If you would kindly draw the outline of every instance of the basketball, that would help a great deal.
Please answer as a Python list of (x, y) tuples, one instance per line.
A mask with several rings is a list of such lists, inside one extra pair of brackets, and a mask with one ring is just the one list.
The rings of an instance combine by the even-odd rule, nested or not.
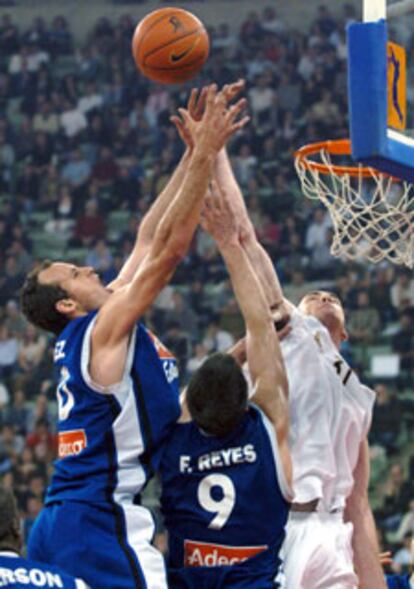
[(177, 8), (163, 8), (152, 12), (139, 22), (134, 33), (132, 43), (132, 53), (138, 69), (147, 77), (154, 81), (166, 84), (173, 84), (185, 82), (197, 74), (207, 59), (209, 52), (209, 38), (203, 23), (191, 13), (185, 10)]

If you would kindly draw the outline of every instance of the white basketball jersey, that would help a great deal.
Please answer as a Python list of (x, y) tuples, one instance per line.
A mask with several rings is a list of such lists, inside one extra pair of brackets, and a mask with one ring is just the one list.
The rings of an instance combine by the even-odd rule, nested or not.
[(353, 472), (357, 464), (361, 443), (366, 438), (371, 422), (373, 405), (375, 400), (375, 393), (360, 382), (358, 377), (339, 353), (330, 336), (328, 331), (316, 318), (309, 316), (304, 318), (306, 324), (311, 331), (324, 358), (326, 372), (333, 394), (330, 398), (333, 402), (332, 427), (331, 432), (336, 471), (336, 476), (331, 482), (327, 481), (323, 498), (324, 508), (330, 510), (345, 507), (345, 501), (352, 489), (354, 481)]
[(292, 331), (281, 343), (281, 347), (289, 384), (290, 436), (290, 448), (293, 466), (293, 488), (296, 502), (305, 503), (315, 499), (322, 499), (325, 495), (325, 489), (332, 486), (337, 475), (334, 450), (333, 427), (334, 407), (333, 390), (326, 373), (325, 360), (306, 318), (295, 310), (291, 318)]
[[(291, 322), (292, 332), (280, 343), (289, 385), (290, 436), (289, 443), (293, 466), (293, 482), (294, 502), (305, 503), (320, 498), (319, 509), (326, 511), (342, 508), (353, 487), (353, 472), (357, 463), (361, 443), (366, 436), (370, 425), (375, 393), (362, 384), (335, 347), (327, 329), (314, 316), (306, 316), (296, 309), (292, 313)], [(250, 397), (254, 393), (246, 364), (243, 370), (249, 384)]]

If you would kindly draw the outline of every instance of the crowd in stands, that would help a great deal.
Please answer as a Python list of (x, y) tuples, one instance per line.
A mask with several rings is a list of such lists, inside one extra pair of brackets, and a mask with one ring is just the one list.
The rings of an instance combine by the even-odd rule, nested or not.
[[(18, 292), (27, 271), (42, 257), (62, 258), (93, 266), (107, 283), (116, 275), (133, 245), (139, 222), (166, 182), (184, 149), (169, 119), (179, 105), (184, 107), (190, 86), (168, 87), (154, 85), (138, 74), (129, 50), (135, 22), (126, 14), (115, 23), (101, 17), (82, 44), (77, 43), (69, 22), (57, 15), (48, 22), (39, 16), (24, 30), (7, 13), (0, 18), (0, 474), (4, 484), (16, 490), (26, 536), (41, 507), (56, 448), (54, 378), (50, 337), (27, 324), (19, 310)], [(375, 513), (385, 541), (400, 549), (396, 567), (405, 566), (406, 545), (414, 530), (414, 460), (410, 458), (410, 428), (414, 418), (413, 382), (414, 330), (414, 281), (412, 272), (385, 263), (375, 266), (333, 258), (330, 253), (331, 224), (327, 211), (302, 197), (293, 166), (293, 151), (311, 141), (347, 137), (346, 24), (356, 18), (352, 5), (344, 5), (340, 16), (333, 18), (327, 6), (319, 7), (305, 34), (289, 29), (273, 7), (248, 14), (238, 31), (224, 23), (209, 27), (212, 46), (211, 55), (196, 84), (214, 81), (220, 85), (244, 77), (252, 121), (229, 146), (232, 162), (258, 236), (276, 264), (288, 298), (296, 304), (310, 287), (329, 287), (339, 293), (348, 314), (349, 340), (342, 349), (349, 362), (378, 393), (371, 435)], [(178, 356), (184, 383), (210, 353), (227, 349), (243, 332), (243, 324), (224, 267), (213, 241), (200, 231), (195, 238), (189, 254), (144, 320)], [(379, 346), (397, 362), (397, 373), (380, 379), (371, 370), (372, 355)], [(405, 33), (405, 46), (413, 53), (414, 35)]]

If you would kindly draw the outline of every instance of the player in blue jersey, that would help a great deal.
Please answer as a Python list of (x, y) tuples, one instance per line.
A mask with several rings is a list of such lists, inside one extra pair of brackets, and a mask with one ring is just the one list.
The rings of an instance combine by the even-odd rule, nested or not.
[(244, 105), (243, 99), (230, 107), (224, 95), (213, 85), (207, 89), (205, 112), (194, 127), (194, 141), (188, 158), (173, 177), (174, 190), (160, 196), (140, 229), (135, 249), (115, 282), (105, 289), (92, 268), (63, 263), (44, 264), (29, 275), (22, 291), (22, 308), (31, 322), (57, 334), (54, 358), (60, 377), (57, 393), (59, 408), (59, 455), (44, 509), (34, 527), (29, 540), (29, 554), (31, 558), (60, 566), (72, 574), (79, 576), (96, 589), (135, 588), (163, 589), (167, 586), (162, 556), (151, 545), (154, 528), (151, 516), (140, 504), (140, 493), (158, 463), (158, 448), (179, 415), (176, 361), (156, 337), (137, 322), (170, 279), (178, 263), (186, 253), (196, 227), (216, 156), (229, 137), (244, 125), (248, 118), (237, 120)]
[(291, 463), (287, 443), (289, 427), (288, 412), (288, 387), (277, 335), (271, 314), (254, 271), (239, 241), (238, 231), (224, 194), (216, 185), (213, 198), (207, 196), (203, 225), (216, 241), (227, 266), (235, 294), (246, 324), (247, 359), (255, 391), (252, 405), (248, 400), (248, 386), (240, 366), (230, 354), (214, 354), (198, 370), (191, 380), (186, 391), (183, 415), (166, 443), (160, 469), (163, 489), (161, 501), (169, 539), (169, 583), (171, 589), (228, 589), (245, 588), (270, 589), (278, 586), (279, 550), (283, 541), (290, 500)]
[(33, 589), (38, 587), (68, 589), (87, 589), (85, 583), (66, 574), (62, 570), (22, 558), (20, 554), (22, 542), (17, 506), (14, 497), (10, 491), (0, 485), (0, 587), (8, 587), (18, 589)]
[[(414, 589), (414, 567), (412, 563), (410, 567), (410, 572), (407, 574), (386, 574), (387, 589)], [(380, 562), (383, 566), (392, 564), (392, 557), (390, 552), (380, 554)], [(411, 548), (412, 560), (414, 560), (414, 540), (411, 543)]]
[(386, 575), (387, 585), (388, 589), (414, 589), (414, 575), (410, 574), (405, 575)]

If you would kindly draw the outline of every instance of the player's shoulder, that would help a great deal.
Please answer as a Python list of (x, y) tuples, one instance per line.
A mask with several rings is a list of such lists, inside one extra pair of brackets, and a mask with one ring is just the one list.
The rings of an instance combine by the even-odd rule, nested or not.
[(266, 432), (266, 438), (270, 431), (273, 438), (274, 427), (270, 419), (262, 409), (253, 402), (249, 402), (248, 411), (245, 420), (245, 431), (249, 433), (249, 435), (257, 435), (261, 436), (261, 432)]
[(317, 329), (325, 329), (322, 323), (314, 316), (305, 314), (299, 308), (295, 307), (291, 310), (290, 318), (290, 322), (292, 329), (292, 333), (296, 333), (300, 332), (307, 333), (313, 333)]
[(165, 438), (162, 444), (162, 462), (163, 466), (168, 466), (168, 463), (171, 456), (178, 454), (183, 451), (194, 450), (197, 441), (199, 437), (198, 432), (198, 428), (192, 420), (188, 420), (186, 421), (177, 421), (171, 428), (168, 434)]
[(291, 331), (282, 341), (282, 349), (285, 356), (293, 352), (298, 353), (298, 349), (302, 349), (306, 353), (312, 350), (322, 352), (321, 341), (321, 336), (317, 333), (322, 332), (325, 328), (316, 318), (306, 315), (296, 308), (294, 308), (291, 313), (291, 317), (290, 321)]
[(263, 412), (259, 407), (252, 402), (249, 402), (247, 416), (248, 414), (248, 420), (252, 421), (253, 422), (262, 422), (265, 414)]
[(89, 335), (93, 326), (96, 322), (98, 310), (94, 310), (86, 314), (71, 320), (59, 334), (56, 339), (54, 347), (54, 360), (58, 363), (66, 357), (68, 350), (74, 346), (81, 345), (85, 334)]

